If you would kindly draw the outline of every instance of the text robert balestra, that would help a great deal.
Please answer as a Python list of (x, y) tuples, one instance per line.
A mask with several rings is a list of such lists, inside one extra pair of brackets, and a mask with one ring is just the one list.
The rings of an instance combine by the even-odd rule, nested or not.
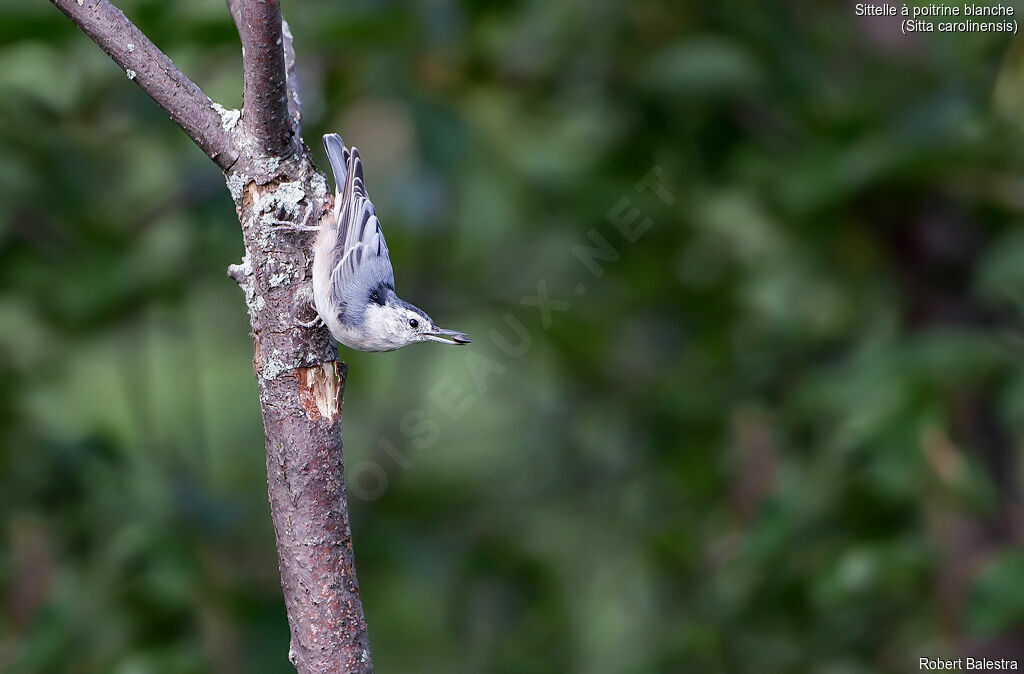
[(1019, 664), (1017, 660), (1001, 659), (975, 658), (969, 657), (965, 658), (947, 659), (920, 657), (919, 662), (919, 669), (923, 671), (988, 670), (1018, 670)]

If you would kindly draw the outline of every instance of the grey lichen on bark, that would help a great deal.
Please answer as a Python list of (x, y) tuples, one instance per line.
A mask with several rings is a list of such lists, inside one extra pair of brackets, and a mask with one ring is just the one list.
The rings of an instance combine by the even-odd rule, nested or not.
[(243, 46), (244, 102), (242, 111), (229, 110), (211, 101), (108, 0), (51, 0), (109, 54), (172, 118), (224, 172), (242, 230), (245, 252), (241, 263), (229, 266), (228, 274), (243, 290), (254, 342), (254, 365), (265, 432), (269, 498), (276, 536), (279, 566), (291, 633), (290, 659), (300, 674), (373, 672), (368, 636), (356, 577), (344, 478), (341, 433), (341, 408), (347, 367), (337, 360), (337, 346), (326, 329), (309, 327), (312, 233), (289, 225), (310, 226), (331, 217), (332, 200), (325, 177), (314, 164), (310, 149), (301, 141), (301, 110), (291, 32), (283, 23), (278, 0), (227, 0)]

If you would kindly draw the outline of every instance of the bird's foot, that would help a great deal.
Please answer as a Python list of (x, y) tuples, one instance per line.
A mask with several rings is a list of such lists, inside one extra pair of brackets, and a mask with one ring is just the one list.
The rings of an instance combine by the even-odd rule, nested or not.
[[(325, 323), (317, 311), (315, 305), (313, 293), (310, 287), (307, 285), (298, 289), (294, 297), (295, 307), (294, 319), (297, 326), (308, 329), (319, 327)], [(301, 315), (306, 313), (307, 317), (310, 310), (313, 314), (313, 318), (309, 320), (302, 320)]]
[(296, 231), (311, 232), (317, 232), (320, 230), (320, 226), (311, 226), (303, 224), (298, 224), (281, 220), (271, 220), (270, 223), (276, 226), (274, 228), (288, 229)]
[(307, 322), (296, 320), (296, 324), (301, 327), (309, 329), (321, 327), (324, 323), (322, 318), (318, 315), (312, 320)]
[(278, 228), (291, 229), (289, 230), (308, 232), (316, 232), (320, 230), (320, 226), (307, 225), (313, 213), (312, 207), (306, 209), (305, 214), (301, 223), (297, 223), (276, 219), (269, 220), (269, 223), (274, 225)]

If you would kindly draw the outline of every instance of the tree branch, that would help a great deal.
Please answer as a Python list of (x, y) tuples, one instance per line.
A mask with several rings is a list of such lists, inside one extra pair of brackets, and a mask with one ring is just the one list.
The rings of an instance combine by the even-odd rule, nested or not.
[(287, 21), (282, 18), (282, 28), (287, 84), (288, 109), (297, 130), (301, 128), (302, 110), (300, 88), (297, 73), (293, 36)]
[(240, 35), (242, 31), (241, 0), (226, 0), (226, 3), (235, 25)]
[(290, 32), (283, 28), (278, 0), (227, 0), (243, 43), (245, 84), (242, 130), (229, 132), (238, 117), (222, 116), (192, 82), (107, 0), (51, 0), (121, 65), (224, 170), (240, 222), (246, 251), (242, 264), (230, 266), (228, 275), (242, 287), (250, 316), (255, 355), (254, 362), (266, 440), (269, 500), (277, 543), (279, 567), (291, 634), (290, 659), (300, 674), (371, 674), (374, 669), (355, 569), (344, 474), (341, 429), (341, 407), (346, 368), (337, 361), (337, 346), (326, 328), (308, 328), (298, 315), (310, 313), (311, 237), (279, 225), (321, 222), (332, 217), (332, 203), (325, 176), (315, 168), (310, 150), (301, 143), (301, 108), (295, 78)]
[(289, 118), (288, 81), (286, 66), (286, 48), (279, 0), (226, 0), (237, 28), (242, 45), (244, 86), (243, 123), (247, 131), (257, 140), (264, 151), (275, 158), (291, 155), (293, 137), (299, 136)]
[[(295, 129), (301, 128), (302, 111), (301, 92), (296, 67), (296, 59), (293, 41), (293, 36), (287, 21), (282, 17), (282, 30), (285, 64), (287, 97), (288, 109), (291, 122)], [(242, 10), (242, 0), (225, 0), (240, 37), (243, 31)]]
[(116, 7), (107, 0), (50, 0), (53, 4), (65, 14), (125, 71), (128, 77), (143, 89), (200, 148), (223, 170), (229, 169), (238, 158), (239, 154), (231, 134), (224, 126), (224, 120), (212, 106), (210, 99)]

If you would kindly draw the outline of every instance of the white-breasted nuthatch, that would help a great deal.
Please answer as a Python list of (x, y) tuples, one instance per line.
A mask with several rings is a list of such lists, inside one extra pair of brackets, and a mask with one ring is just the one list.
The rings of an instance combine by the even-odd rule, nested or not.
[(466, 344), (472, 342), (465, 333), (439, 328), (426, 313), (397, 296), (392, 266), (381, 227), (365, 188), (360, 157), (357, 148), (346, 148), (339, 134), (327, 134), (323, 138), (336, 183), (333, 223), (321, 225), (315, 245), (312, 280), (314, 301), (317, 312), (337, 341), (350, 348), (362, 351), (391, 351), (416, 342), (433, 341), (448, 344)]

